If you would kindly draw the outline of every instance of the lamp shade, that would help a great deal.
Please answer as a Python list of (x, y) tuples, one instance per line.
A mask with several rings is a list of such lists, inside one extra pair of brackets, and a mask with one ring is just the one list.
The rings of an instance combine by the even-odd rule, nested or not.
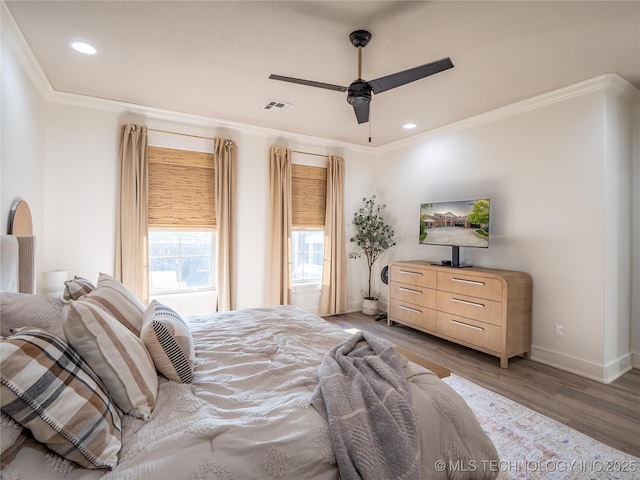
[(68, 271), (64, 270), (54, 270), (42, 272), (42, 280), (41, 293), (54, 297), (58, 297), (62, 295), (65, 286), (64, 283), (68, 278)]

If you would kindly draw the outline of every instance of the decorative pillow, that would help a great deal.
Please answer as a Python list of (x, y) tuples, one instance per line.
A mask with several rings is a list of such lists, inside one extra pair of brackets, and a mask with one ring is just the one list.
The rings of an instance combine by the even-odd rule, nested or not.
[(120, 413), (107, 394), (100, 379), (73, 349), (64, 341), (39, 328), (24, 329), (0, 342), (1, 376), (1, 409), (23, 426), (31, 430), (34, 437), (62, 456), (87, 468), (114, 468), (117, 463), (117, 455), (121, 447), (121, 420)]
[(119, 281), (108, 274), (100, 273), (96, 289), (81, 299), (98, 306), (105, 310), (137, 336), (139, 337), (145, 310), (144, 305)]
[(64, 339), (64, 334), (62, 325), (63, 319), (62, 309), (63, 303), (61, 299), (43, 295), (20, 293), (0, 292), (0, 335), (5, 336), (9, 336), (17, 329), (30, 326), (41, 328), (55, 335)]
[(156, 401), (158, 386), (158, 377), (152, 360), (142, 341), (105, 310), (82, 299), (64, 305), (64, 330), (69, 343), (83, 358), (100, 377), (106, 386), (107, 391), (117, 406), (126, 413), (147, 420), (150, 416)]
[(64, 300), (77, 300), (83, 296), (91, 292), (97, 288), (88, 280), (82, 277), (74, 276), (73, 280), (68, 280), (64, 282), (65, 288), (63, 294)]
[(181, 383), (191, 383), (193, 378), (193, 366), (195, 358), (195, 352), (192, 337), (188, 326), (182, 317), (171, 308), (153, 300), (147, 309), (145, 313), (140, 337), (149, 352), (157, 370), (168, 379)]

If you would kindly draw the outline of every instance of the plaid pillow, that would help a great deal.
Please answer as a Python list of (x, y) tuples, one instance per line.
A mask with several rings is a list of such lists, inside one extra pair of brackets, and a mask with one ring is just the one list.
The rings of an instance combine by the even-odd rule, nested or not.
[(139, 337), (145, 308), (143, 304), (119, 281), (108, 274), (100, 273), (96, 289), (82, 298), (82, 300), (98, 306), (109, 313), (138, 337)]
[(65, 458), (76, 462), (86, 468), (114, 468), (117, 463), (117, 455), (121, 447), (121, 414), (106, 393), (102, 381), (73, 349), (61, 339), (39, 328), (24, 328), (14, 335), (0, 341), (1, 377), (1, 389), (0, 404), (3, 411), (21, 425), (31, 430), (34, 437)]
[(63, 298), (66, 300), (76, 300), (89, 293), (93, 291), (96, 287), (88, 280), (82, 277), (74, 276), (73, 280), (68, 280), (64, 282), (65, 288), (63, 294)]
[(63, 328), (69, 343), (101, 378), (109, 395), (120, 409), (130, 415), (145, 419), (149, 418), (156, 401), (158, 386), (158, 376), (152, 360), (142, 341), (105, 310), (82, 299), (65, 304)]
[(153, 300), (145, 313), (140, 337), (150, 354), (157, 370), (167, 378), (180, 383), (191, 383), (193, 378), (193, 366), (195, 358), (195, 352), (191, 333), (187, 324), (179, 314), (167, 306)]

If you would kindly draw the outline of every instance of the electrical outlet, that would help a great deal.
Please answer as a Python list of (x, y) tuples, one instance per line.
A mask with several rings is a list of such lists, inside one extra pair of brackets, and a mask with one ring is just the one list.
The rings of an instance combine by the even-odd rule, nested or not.
[(561, 325), (555, 325), (555, 336), (560, 337), (562, 337), (563, 331), (563, 326)]

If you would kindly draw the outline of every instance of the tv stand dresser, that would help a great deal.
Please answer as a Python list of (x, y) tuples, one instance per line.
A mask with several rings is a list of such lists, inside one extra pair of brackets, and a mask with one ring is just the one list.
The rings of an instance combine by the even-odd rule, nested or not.
[(501, 368), (507, 368), (509, 358), (519, 355), (529, 358), (531, 347), (531, 325), (532, 281), (530, 276), (523, 272), (482, 268), (456, 268), (433, 264), (423, 261), (403, 261), (392, 263), (389, 270), (389, 281), (388, 326), (399, 323), (474, 349), (499, 357)]

